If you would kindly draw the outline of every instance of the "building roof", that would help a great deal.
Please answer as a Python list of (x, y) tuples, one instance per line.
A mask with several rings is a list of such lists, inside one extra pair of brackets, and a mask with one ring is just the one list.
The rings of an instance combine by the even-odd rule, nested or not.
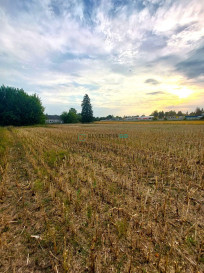
[(57, 120), (61, 120), (61, 117), (58, 115), (46, 115), (46, 119), (49, 120), (47, 119)]
[(201, 117), (203, 116), (186, 116), (186, 118), (196, 118)]

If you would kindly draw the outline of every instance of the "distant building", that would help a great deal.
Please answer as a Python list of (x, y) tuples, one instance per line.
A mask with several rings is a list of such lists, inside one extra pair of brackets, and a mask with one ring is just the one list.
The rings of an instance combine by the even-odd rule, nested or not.
[(186, 118), (185, 116), (186, 120), (199, 120), (204, 116), (186, 116)]
[(128, 116), (123, 118), (125, 119), (123, 120), (128, 121), (134, 121), (149, 120), (153, 120), (154, 116), (140, 116), (142, 117), (134, 116)]
[(62, 124), (63, 122), (60, 117), (61, 116), (55, 115), (46, 115), (46, 121), (44, 121), (48, 124)]
[(154, 116), (140, 116), (142, 117), (137, 117), (138, 120), (153, 120), (154, 118)]
[(134, 117), (132, 116), (128, 116), (124, 117), (124, 120), (127, 121), (133, 121), (134, 119)]
[(167, 120), (184, 120), (185, 118), (185, 116), (171, 116), (167, 117)]

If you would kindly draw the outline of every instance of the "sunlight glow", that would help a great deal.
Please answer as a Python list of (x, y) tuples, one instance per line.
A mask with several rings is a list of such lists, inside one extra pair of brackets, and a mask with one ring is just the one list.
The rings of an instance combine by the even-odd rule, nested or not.
[(173, 89), (168, 91), (171, 91), (169, 92), (176, 95), (180, 99), (188, 98), (189, 96), (193, 94), (193, 90), (191, 90), (186, 87), (180, 87), (176, 86), (172, 88)]

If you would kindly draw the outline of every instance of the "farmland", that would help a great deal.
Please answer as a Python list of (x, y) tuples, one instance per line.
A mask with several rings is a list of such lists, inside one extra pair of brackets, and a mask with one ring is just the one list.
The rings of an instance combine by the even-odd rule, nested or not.
[[(14, 127), (0, 128), (0, 272), (85, 272), (136, 272), (176, 272), (204, 272), (204, 130), (204, 122), (135, 123), (102, 123), (86, 125), (55, 125), (40, 127)], [(128, 138), (116, 138), (114, 134), (127, 134)], [(93, 135), (80, 142), (79, 135)]]

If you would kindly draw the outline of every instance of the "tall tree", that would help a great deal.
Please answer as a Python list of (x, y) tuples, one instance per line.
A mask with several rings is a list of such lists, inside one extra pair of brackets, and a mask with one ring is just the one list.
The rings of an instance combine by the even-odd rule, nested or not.
[(89, 96), (86, 93), (85, 95), (82, 102), (81, 107), (82, 105), (82, 113), (81, 111), (82, 121), (83, 123), (90, 122), (94, 121), (93, 120), (93, 112), (92, 107), (91, 105)]

